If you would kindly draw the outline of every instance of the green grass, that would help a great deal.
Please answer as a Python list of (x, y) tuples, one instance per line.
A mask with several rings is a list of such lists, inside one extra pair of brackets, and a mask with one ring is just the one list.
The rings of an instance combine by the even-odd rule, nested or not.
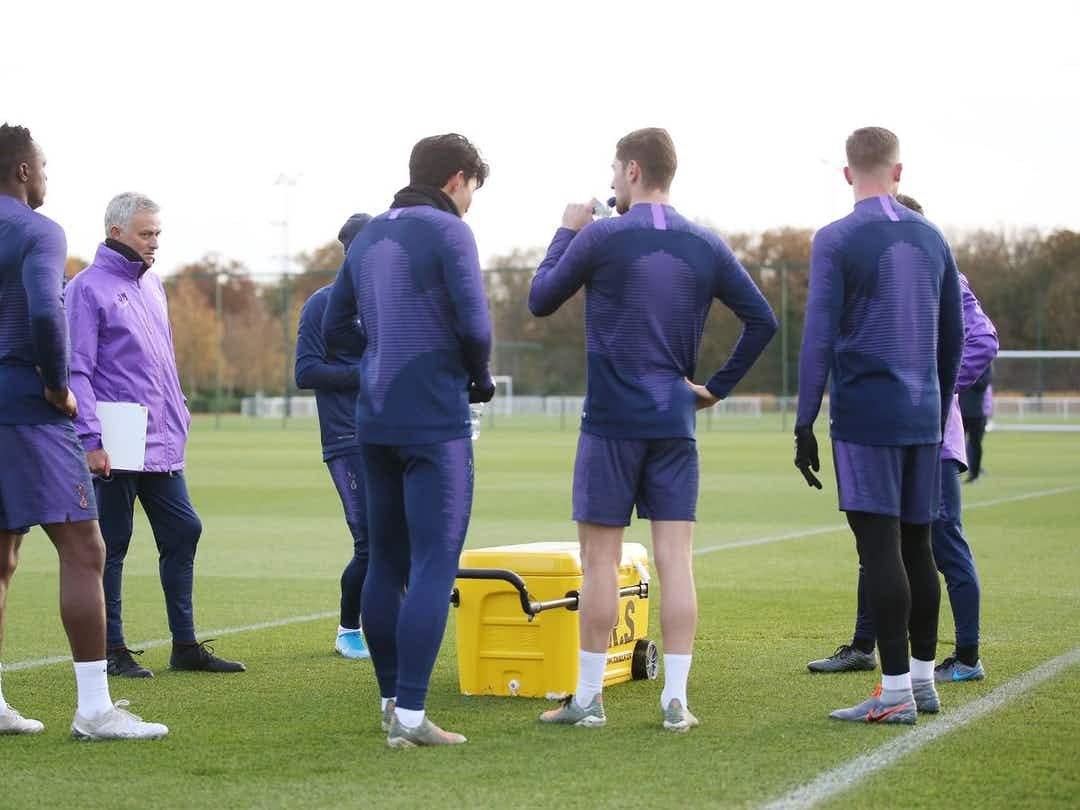
[[(389, 751), (378, 728), (377, 693), (369, 664), (345, 661), (331, 652), (335, 618), (225, 636), (216, 643), (220, 653), (247, 661), (249, 672), (234, 677), (167, 672), (168, 647), (149, 648), (141, 661), (159, 674), (152, 682), (112, 681), (113, 696), (131, 698), (135, 711), (170, 725), (170, 738), (155, 744), (77, 744), (66, 739), (75, 693), (69, 664), (4, 673), (4, 695), (48, 728), (36, 738), (0, 738), (5, 807), (53, 807), (72, 802), (94, 807), (619, 806), (752, 806), (773, 798), (905, 731), (828, 722), (827, 710), (863, 699), (875, 682), (875, 673), (811, 677), (803, 665), (849, 638), (854, 613), (855, 549), (838, 511), (829, 469), (824, 493), (808, 490), (790, 464), (791, 438), (777, 429), (737, 430), (719, 422), (699, 436), (703, 473), (696, 544), (698, 548), (828, 526), (835, 532), (700, 555), (696, 560), (701, 614), (690, 696), (703, 727), (681, 737), (659, 730), (658, 681), (613, 686), (605, 695), (610, 724), (600, 731), (541, 727), (535, 719), (544, 701), (462, 697), (457, 690), (453, 613), (432, 683), (428, 709), (439, 724), (468, 734), (469, 744), (453, 750)], [(192, 496), (205, 524), (196, 569), (196, 609), (200, 629), (229, 627), (335, 610), (340, 570), (351, 549), (338, 501), (319, 457), (314, 423), (225, 419), (221, 430), (200, 418), (191, 437), (188, 472)], [(958, 802), (980, 806), (1074, 806), (1080, 787), (1079, 668), (1075, 667), (983, 719), (942, 738), (833, 802), (870, 807)], [(1080, 643), (1080, 496), (1080, 491), (967, 510), (964, 525), (977, 557), (984, 591), (983, 654), (990, 678), (941, 690), (947, 712)], [(486, 427), (477, 447), (477, 487), (469, 546), (573, 537), (568, 492), (577, 433), (550, 421), (502, 421)], [(1080, 434), (994, 434), (986, 438), (987, 477), (963, 492), (968, 505), (1080, 483)], [(57, 565), (47, 541), (37, 529), (27, 539), (11, 593), (3, 659), (8, 664), (67, 652), (56, 609)], [(126, 630), (131, 641), (168, 636), (151, 537), (140, 513), (125, 576)], [(647, 542), (647, 524), (634, 523), (627, 538)], [(941, 638), (952, 639), (951, 616), (942, 613)], [(657, 599), (652, 599), (652, 637), (658, 637)]]

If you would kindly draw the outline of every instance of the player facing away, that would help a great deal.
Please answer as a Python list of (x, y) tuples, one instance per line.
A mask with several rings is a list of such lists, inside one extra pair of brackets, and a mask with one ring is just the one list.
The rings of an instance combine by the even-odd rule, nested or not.
[[(56, 548), (60, 565), (60, 610), (72, 653), (77, 686), (77, 709), (70, 729), (76, 739), (159, 738), (169, 733), (165, 725), (145, 722), (125, 709), (127, 701), (111, 701), (106, 672), (104, 603), (102, 577), (105, 551), (97, 520), (97, 506), (88, 468), (72, 421), (79, 407), (69, 388), (68, 330), (61, 296), (67, 245), (64, 232), (56, 223), (35, 211), (43, 204), (46, 191), (45, 156), (25, 127), (0, 125), (0, 460), (0, 638), (2, 642), (8, 588), (16, 568), (22, 539), (32, 525), (40, 525)], [(24, 717), (6, 702), (0, 690), (0, 734), (40, 733), (44, 724)]]
[(379, 685), (388, 746), (403, 747), (465, 743), (465, 736), (441, 730), (425, 715), (425, 699), (432, 670), (445, 629), (451, 591), (470, 518), (473, 488), (473, 457), (469, 403), (490, 401), (495, 389), (489, 370), (492, 330), (473, 233), (462, 220), (489, 168), (466, 137), (450, 134), (424, 138), (413, 147), (409, 163), (410, 184), (396, 194), (390, 210), (374, 218), (354, 240), (331, 291), (322, 327), (328, 350), (361, 353), (361, 381), (355, 414), (367, 496), (370, 561), (361, 604), (366, 636)]
[[(300, 314), (296, 344), (295, 379), (298, 388), (315, 390), (324, 461), (340, 498), (353, 542), (353, 555), (340, 578), (340, 615), (334, 650), (346, 658), (367, 659), (369, 655), (361, 627), (361, 598), (369, 558), (366, 504), (360, 446), (356, 438), (355, 409), (360, 383), (360, 356), (349, 352), (328, 353), (322, 334), (322, 323), (331, 286), (327, 285), (314, 292), (305, 303)], [(366, 214), (353, 214), (341, 228), (338, 238), (346, 252), (354, 238), (372, 217)]]
[(931, 527), (940, 494), (940, 445), (960, 362), (964, 336), (958, 270), (943, 235), (923, 217), (899, 204), (894, 197), (901, 174), (898, 138), (885, 128), (870, 127), (857, 130), (847, 139), (845, 177), (854, 190), (854, 212), (820, 229), (813, 239), (809, 291), (799, 370), (799, 394), (795, 433), (795, 463), (809, 484), (820, 489), (818, 448), (812, 428), (821, 406), (826, 380), (830, 380), (830, 425), (840, 507), (854, 532), (881, 655), (882, 682), (871, 699), (829, 715), (840, 720), (914, 724), (918, 711), (936, 712), (939, 705), (934, 676), (940, 589), (931, 548)]
[[(681, 732), (699, 724), (688, 708), (686, 692), (697, 619), (697, 603), (692, 568), (692, 540), (698, 489), (699, 468), (695, 440), (695, 411), (724, 399), (747, 372), (776, 331), (776, 320), (767, 302), (724, 241), (684, 218), (669, 204), (669, 189), (678, 163), (673, 143), (666, 130), (653, 128), (634, 131), (617, 142), (612, 170), (618, 217), (593, 221), (594, 202), (569, 206), (529, 289), (529, 308), (535, 316), (548, 316), (584, 286), (586, 291), (587, 392), (574, 471), (573, 519), (577, 522), (583, 575), (580, 603), (579, 679), (574, 694), (539, 718), (544, 722), (597, 728), (607, 722), (601, 696), (609, 638), (618, 613), (618, 568), (624, 531), (636, 503), (639, 518), (650, 520), (655, 559), (660, 579), (665, 682), (660, 701), (665, 729)], [(714, 298), (729, 307), (744, 324), (742, 335), (724, 366), (702, 386), (693, 383), (703, 329)]]
[[(959, 402), (960, 397), (989, 365), (999, 350), (996, 328), (983, 311), (962, 272), (959, 276), (963, 309), (964, 341), (961, 364), (956, 383), (957, 392), (951, 402), (941, 450), (941, 492), (938, 513), (932, 523), (932, 548), (936, 566), (945, 579), (955, 627), (955, 651), (935, 668), (935, 682), (981, 680), (985, 674), (979, 655), (980, 586), (972, 553), (964, 534), (961, 518), (961, 495), (960, 476), (967, 464)], [(830, 657), (809, 662), (807, 667), (813, 672), (833, 672), (875, 669), (876, 663), (874, 653), (876, 633), (866, 595), (865, 572), (860, 564), (857, 590), (858, 600), (854, 634), (851, 643), (842, 645)], [(895, 197), (902, 205), (920, 214), (925, 212), (914, 198), (899, 194)]]

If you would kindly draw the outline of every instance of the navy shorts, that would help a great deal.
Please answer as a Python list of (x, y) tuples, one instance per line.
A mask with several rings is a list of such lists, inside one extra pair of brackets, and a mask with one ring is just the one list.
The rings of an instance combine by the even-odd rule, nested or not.
[(897, 517), (903, 522), (913, 524), (929, 524), (937, 515), (941, 489), (941, 445), (887, 446), (862, 445), (833, 439), (833, 453), (841, 511), (857, 511)]
[(579, 439), (573, 482), (573, 520), (609, 526), (628, 526), (635, 503), (639, 519), (682, 521), (695, 521), (699, 479), (699, 468), (696, 442), (692, 439), (621, 439), (604, 437), (582, 432)]
[(25, 533), (35, 525), (96, 520), (98, 516), (94, 491), (82, 446), (71, 423), (31, 425), (0, 425), (0, 531)]

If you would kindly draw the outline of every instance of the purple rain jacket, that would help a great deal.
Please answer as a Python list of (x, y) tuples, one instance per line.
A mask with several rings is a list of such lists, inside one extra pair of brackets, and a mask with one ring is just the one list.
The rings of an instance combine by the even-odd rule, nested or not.
[[(996, 328), (983, 311), (965, 276), (961, 272), (959, 276), (963, 308), (964, 340), (961, 364), (956, 383), (956, 392), (970, 387), (982, 374), (996, 356), (999, 346)], [(966, 467), (966, 448), (958, 397), (954, 394), (946, 425), (942, 447), (942, 460), (956, 460)]]
[(79, 404), (75, 426), (85, 451), (101, 448), (101, 428), (96, 413), (96, 402), (136, 402), (148, 408), (148, 418), (144, 472), (169, 472), (183, 469), (186, 440), (191, 419), (179, 381), (164, 288), (159, 277), (139, 261), (132, 261), (104, 244), (99, 245), (93, 263), (75, 277), (65, 289), (65, 304), (69, 323), (71, 347), (70, 386)]

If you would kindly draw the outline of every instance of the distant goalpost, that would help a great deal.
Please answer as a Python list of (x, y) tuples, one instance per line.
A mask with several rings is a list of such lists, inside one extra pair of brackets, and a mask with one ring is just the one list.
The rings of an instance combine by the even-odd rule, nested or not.
[[(1066, 350), (1003, 350), (998, 353), (995, 363), (992, 429), (998, 431), (1060, 432), (1080, 432), (1080, 396), (1071, 393), (1071, 385), (1078, 377), (1075, 367), (1058, 365), (1070, 361), (1080, 361), (1080, 351)], [(1070, 393), (1060, 394), (1043, 394), (1046, 378), (1056, 379), (1063, 369), (1066, 373), (1064, 386)], [(1021, 396), (997, 394), (997, 390), (1015, 389), (1036, 391), (1036, 395)], [(1047, 374), (1047, 363), (1051, 364)]]

